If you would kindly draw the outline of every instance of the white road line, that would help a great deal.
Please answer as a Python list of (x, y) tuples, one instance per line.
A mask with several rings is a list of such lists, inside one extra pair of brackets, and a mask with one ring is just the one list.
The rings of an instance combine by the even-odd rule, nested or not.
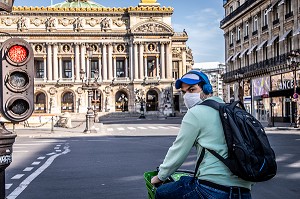
[(130, 130), (136, 130), (136, 128), (132, 127), (126, 127)]
[(169, 128), (162, 126), (157, 127), (163, 129), (167, 129)]
[(159, 129), (156, 127), (150, 126), (147, 128), (154, 129)]
[(116, 128), (121, 131), (126, 130), (123, 128)]
[(34, 162), (30, 165), (38, 165), (42, 162)]
[(26, 167), (23, 171), (27, 172), (32, 170), (34, 167)]
[(142, 129), (146, 129), (148, 128), (142, 127), (138, 127), (137, 128)]
[(113, 131), (113, 128), (107, 128), (107, 131)]
[(175, 129), (180, 129), (180, 127), (170, 126), (167, 127)]
[(39, 145), (45, 145), (43, 144), (32, 143), (28, 144), (15, 144), (13, 145), (20, 146), (26, 146)]
[(55, 147), (54, 150), (60, 149), (59, 148), (59, 147)]
[(13, 150), (13, 153), (28, 153), (30, 151), (26, 151), (22, 150), (24, 151)]
[(49, 156), (50, 156), (55, 154), (57, 154), (53, 152), (51, 153), (45, 154)]
[(37, 158), (38, 160), (42, 160), (46, 158), (43, 156)]
[(5, 184), (5, 189), (7, 190), (14, 184)]
[(17, 174), (10, 179), (19, 179), (23, 177), (25, 175), (23, 174)]
[(61, 152), (63, 150), (54, 150), (57, 152)]
[(14, 199), (18, 197), (27, 187), (31, 182), (47, 168), (49, 167), (58, 156), (66, 154), (70, 152), (69, 146), (65, 146), (63, 152), (52, 156), (48, 158), (46, 162), (34, 172), (23, 181), (20, 184), (16, 189), (7, 196), (7, 199)]

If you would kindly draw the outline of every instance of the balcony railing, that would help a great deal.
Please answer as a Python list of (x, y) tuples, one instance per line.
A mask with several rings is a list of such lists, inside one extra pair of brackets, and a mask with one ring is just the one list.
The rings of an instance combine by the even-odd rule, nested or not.
[(280, 20), (279, 22), (279, 17), (277, 20), (276, 18), (273, 22), (273, 25), (275, 25), (279, 24)]
[[(242, 12), (247, 9), (251, 6), (251, 4), (255, 3), (255, 2), (259, 0), (248, 0), (246, 1), (240, 6), (235, 10), (227, 16), (220, 22), (220, 26), (222, 26), (227, 22)], [(223, 2), (224, 4), (224, 1)]]
[(262, 27), (262, 31), (266, 31), (268, 29), (268, 25), (266, 25)]
[(290, 12), (285, 15), (285, 18), (286, 20), (293, 16), (293, 11)]

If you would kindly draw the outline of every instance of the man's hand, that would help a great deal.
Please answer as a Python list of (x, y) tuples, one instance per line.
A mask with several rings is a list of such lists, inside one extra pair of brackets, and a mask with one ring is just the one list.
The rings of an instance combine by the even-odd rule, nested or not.
[(157, 175), (155, 176), (151, 179), (151, 184), (152, 184), (156, 187), (160, 186), (160, 185), (164, 182), (160, 180)]

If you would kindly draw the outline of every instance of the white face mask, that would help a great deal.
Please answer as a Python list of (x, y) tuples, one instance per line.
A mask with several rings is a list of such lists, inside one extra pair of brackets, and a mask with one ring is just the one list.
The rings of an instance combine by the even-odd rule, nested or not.
[(200, 93), (185, 93), (183, 97), (185, 105), (188, 109), (189, 109), (196, 105), (197, 104), (201, 103), (202, 101), (200, 97)]

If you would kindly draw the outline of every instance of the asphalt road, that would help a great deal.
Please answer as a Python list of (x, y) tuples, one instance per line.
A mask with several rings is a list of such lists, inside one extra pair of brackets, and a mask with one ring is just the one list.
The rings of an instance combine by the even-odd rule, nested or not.
[[(46, 138), (36, 138), (18, 137), (14, 145), (13, 162), (6, 171), (6, 193), (9, 199), (17, 198), (22, 199), (51, 199), (55, 198), (76, 199), (88, 198), (107, 199), (147, 199), (147, 192), (143, 176), (144, 171), (154, 170), (162, 161), (169, 147), (174, 140), (178, 125), (170, 123), (160, 123), (151, 125), (159, 129), (151, 129), (149, 124), (129, 124), (110, 124), (106, 129), (112, 129), (111, 136)], [(300, 153), (299, 149), (300, 135), (297, 131), (273, 131), (268, 134), (271, 144), (276, 152), (278, 165), (278, 173), (276, 177), (268, 182), (258, 183), (253, 187), (252, 195), (254, 199), (277, 199), (281, 198), (298, 199), (300, 195)], [(193, 171), (196, 157), (194, 150), (182, 167)]]

